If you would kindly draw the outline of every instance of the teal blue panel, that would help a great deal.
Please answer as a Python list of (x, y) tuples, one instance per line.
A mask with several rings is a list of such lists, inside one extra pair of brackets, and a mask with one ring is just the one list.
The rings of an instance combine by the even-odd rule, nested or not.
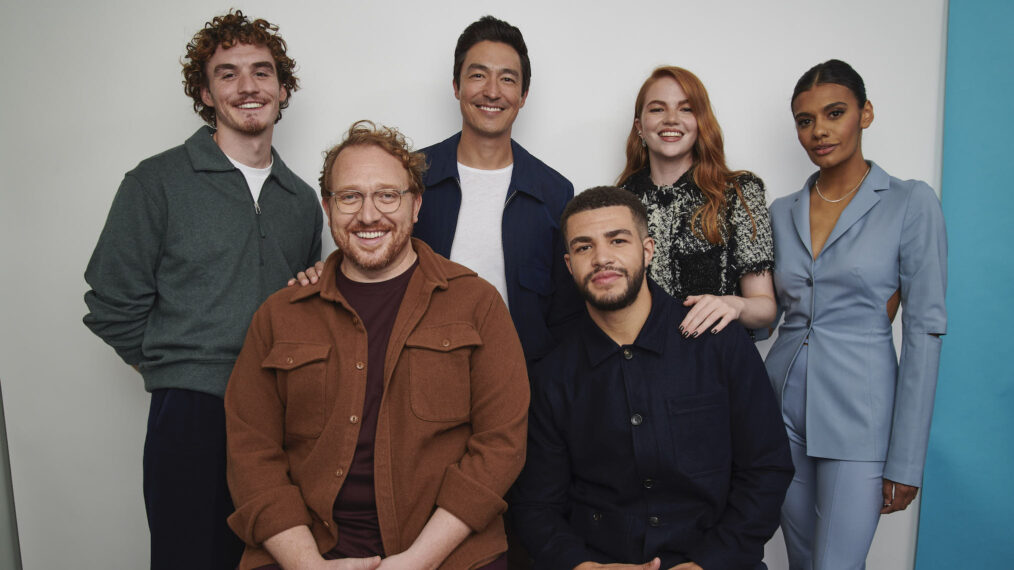
[(917, 570), (1014, 567), (1014, 536), (1010, 523), (1014, 508), (1014, 377), (1014, 162), (1014, 1), (1009, 0), (957, 0), (950, 2), (947, 47), (942, 197), (949, 238), (948, 333), (944, 340), (941, 369), (923, 491), (916, 562)]

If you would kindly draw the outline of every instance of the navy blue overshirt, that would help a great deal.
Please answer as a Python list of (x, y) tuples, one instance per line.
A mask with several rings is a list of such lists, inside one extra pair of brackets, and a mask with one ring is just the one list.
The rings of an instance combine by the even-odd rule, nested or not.
[(762, 360), (744, 329), (735, 322), (719, 333), (685, 340), (677, 328), (688, 310), (648, 280), (653, 303), (650, 314), (633, 345), (618, 346), (587, 316), (576, 332), (533, 368), (527, 463), (514, 489), (514, 526), (541, 569), (569, 569), (584, 561), (644, 563), (659, 555), (664, 569), (691, 560), (708, 570), (759, 567), (764, 545), (778, 527), (780, 507), (793, 472), (786, 434)]
[[(559, 225), (562, 211), (574, 194), (573, 184), (512, 140), (513, 172), (505, 200), (501, 226), (508, 306), (529, 365), (549, 352), (567, 332), (583, 311), (583, 304), (563, 261), (564, 247)], [(445, 140), (422, 150), (427, 157), (428, 169), (424, 177), (423, 204), (412, 234), (423, 240), (436, 252), (449, 258), (456, 230), (461, 201), (460, 178), (457, 169), (457, 150), (461, 136), (460, 132)]]

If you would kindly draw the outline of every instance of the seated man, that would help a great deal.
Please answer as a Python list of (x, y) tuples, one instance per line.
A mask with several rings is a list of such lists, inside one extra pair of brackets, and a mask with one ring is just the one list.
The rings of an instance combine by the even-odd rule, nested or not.
[(300, 288), (289, 288), (270, 297), (255, 315), (226, 392), (229, 485), (237, 509), (228, 523), (247, 544), (240, 568), (505, 568), (504, 495), (523, 466), (528, 397), (525, 360), (507, 308), (497, 291), (473, 272), (434, 253), (426, 244), (409, 237), (422, 201), (424, 156), (410, 152), (400, 132), (362, 121), (352, 126), (344, 141), (327, 152), (320, 180), (322, 200), (338, 250), (328, 258), (318, 283)]
[(515, 527), (540, 569), (597, 568), (610, 563), (632, 568), (725, 569), (762, 569), (763, 546), (777, 528), (781, 503), (793, 472), (786, 435), (761, 358), (743, 328), (734, 323), (717, 334), (687, 339), (676, 328), (688, 310), (644, 276), (654, 250), (642, 204), (633, 193), (602, 186), (577, 195), (565, 208), (561, 223), (567, 249), (566, 263), (586, 302), (588, 316), (576, 331), (533, 369), (527, 465), (515, 486), (513, 507)]

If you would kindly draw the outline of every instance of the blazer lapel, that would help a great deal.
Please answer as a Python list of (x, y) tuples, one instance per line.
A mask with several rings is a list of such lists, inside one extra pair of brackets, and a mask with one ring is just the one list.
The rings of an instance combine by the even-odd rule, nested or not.
[(808, 189), (815, 175), (810, 177), (799, 194), (791, 208), (791, 217), (797, 233), (802, 243), (812, 259), (813, 255), (811, 244), (809, 213), (809, 193)]
[(876, 165), (871, 163), (871, 169), (869, 174), (856, 195), (840, 215), (831, 234), (823, 247), (822, 251), (833, 245), (835, 241), (843, 235), (881, 200), (876, 190), (887, 189), (889, 180), (887, 174)]

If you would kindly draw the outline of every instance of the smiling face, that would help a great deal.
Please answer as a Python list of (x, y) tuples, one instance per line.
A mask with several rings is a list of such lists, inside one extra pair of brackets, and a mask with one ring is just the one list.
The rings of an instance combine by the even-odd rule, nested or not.
[(355, 281), (366, 282), (383, 281), (398, 276), (408, 269), (416, 258), (411, 246), (410, 237), (421, 206), (421, 196), (415, 193), (406, 193), (402, 198), (399, 208), (391, 213), (380, 213), (370, 195), (381, 190), (404, 190), (410, 187), (409, 173), (397, 158), (376, 145), (358, 145), (345, 148), (338, 155), (331, 171), (328, 187), (329, 192), (358, 191), (366, 197), (360, 210), (353, 214), (341, 213), (333, 197), (323, 198), (322, 203), (328, 215), (331, 232), (337, 246), (343, 253), (341, 269), (346, 276)]
[(643, 291), (647, 295), (644, 279), (645, 270), (651, 260), (654, 249), (654, 240), (641, 232), (630, 209), (625, 206), (607, 206), (574, 213), (566, 221), (567, 253), (565, 257), (566, 263), (590, 309), (606, 312), (619, 310), (630, 306)]
[(868, 101), (861, 107), (851, 89), (838, 84), (827, 83), (816, 85), (798, 95), (791, 104), (796, 126), (798, 139), (813, 163), (822, 169), (832, 168), (854, 162), (862, 162), (861, 139), (862, 130), (871, 124), (874, 116), (872, 104)]
[(205, 66), (209, 84), (201, 90), (201, 98), (206, 106), (214, 108), (218, 131), (229, 131), (233, 134), (258, 135), (270, 130), (278, 116), (280, 103), (287, 99), (288, 92), (279, 82), (272, 54), (267, 47), (250, 44), (238, 44), (228, 48), (218, 47)]
[(654, 171), (661, 171), (666, 165), (678, 168), (685, 172), (693, 165), (693, 151), (698, 135), (698, 123), (688, 97), (678, 82), (672, 76), (662, 76), (649, 87), (645, 94), (645, 102), (640, 111), (640, 116), (634, 120), (636, 126), (647, 146), (649, 163)]
[(519, 54), (508, 44), (490, 41), (480, 41), (467, 51), (459, 77), (453, 86), (455, 97), (459, 100), (463, 121), (463, 130), (470, 135), (496, 138), (505, 136), (509, 138), (512, 126), (519, 111), (524, 105), (526, 96), (522, 91), (522, 69)]

